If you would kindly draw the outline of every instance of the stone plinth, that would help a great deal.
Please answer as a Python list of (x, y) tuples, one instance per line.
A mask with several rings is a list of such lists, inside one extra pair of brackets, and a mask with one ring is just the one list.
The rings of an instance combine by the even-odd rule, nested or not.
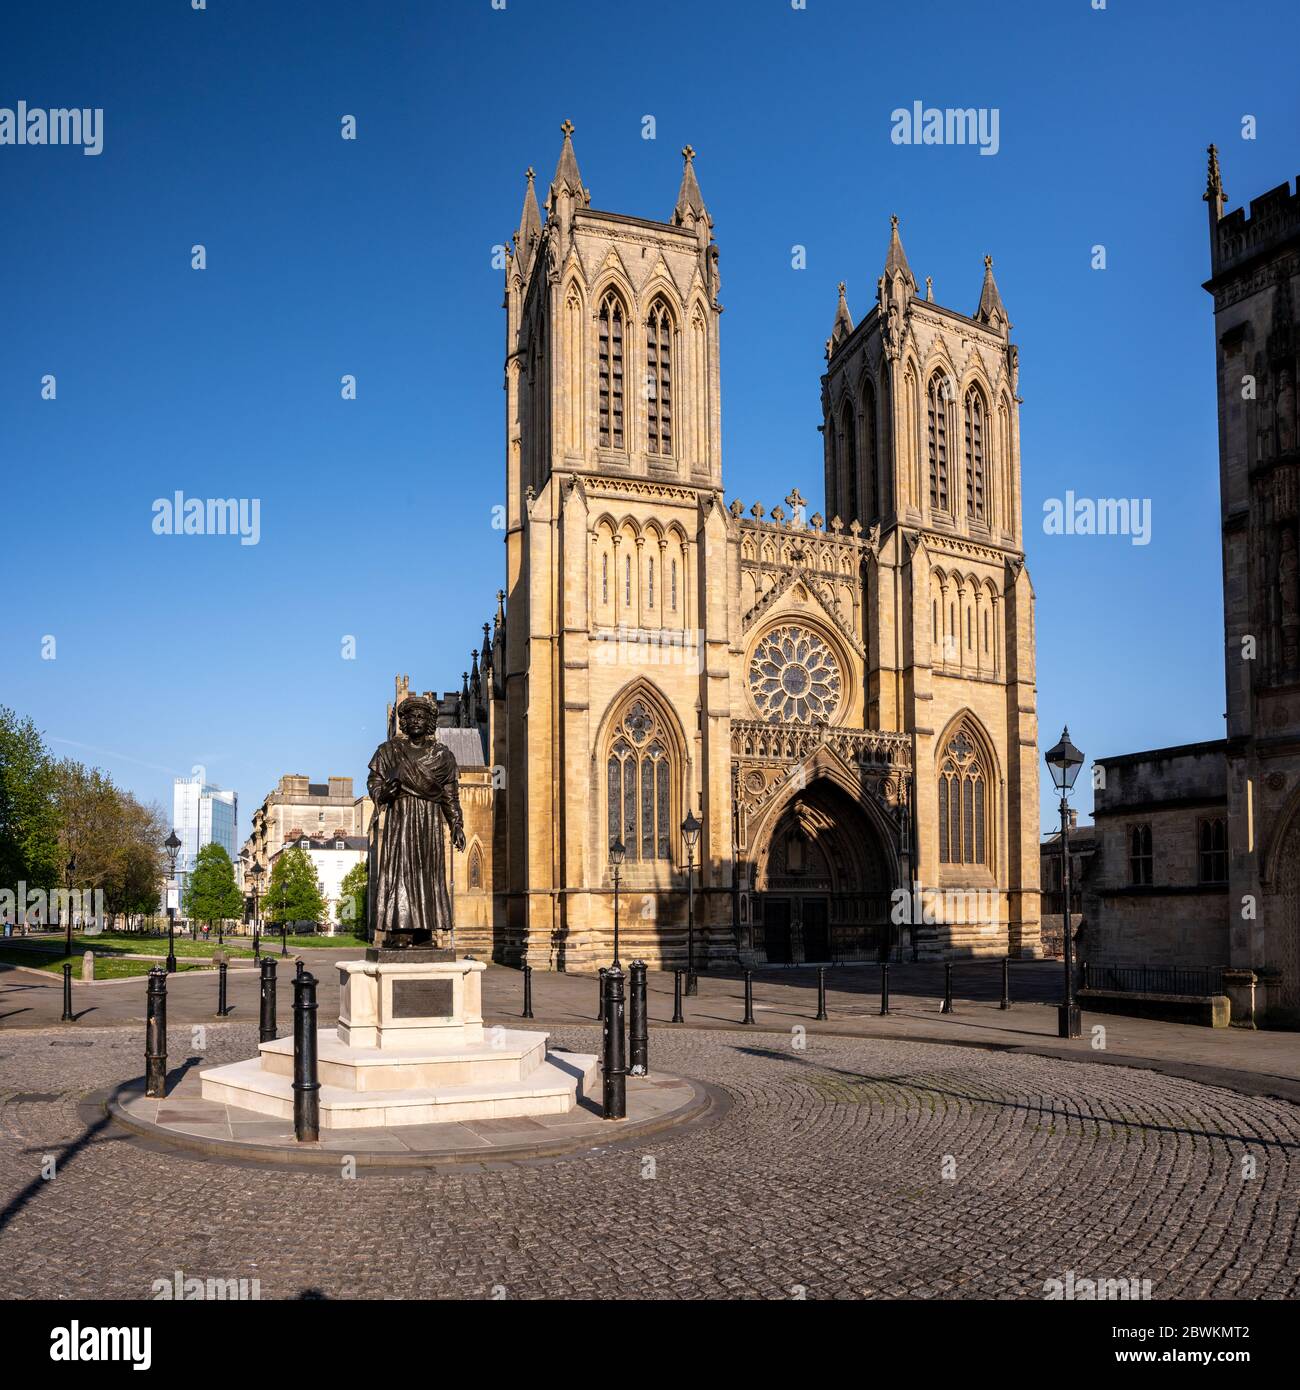
[[(481, 1008), (482, 961), (447, 959), (449, 953), (379, 952), (338, 965), (341, 995), (337, 1031), (320, 1030), (317, 1045), (321, 1128), (362, 1129), (567, 1113), (592, 1090), (597, 1066), (595, 1055), (549, 1053), (546, 1034), (494, 1027), (485, 1037)], [(257, 1058), (202, 1071), (201, 1092), (205, 1100), (282, 1119), (293, 1119), (293, 1038), (283, 1037), (261, 1044)]]
[(377, 1050), (464, 1046), (482, 1042), (481, 972), (486, 968), (484, 962), (467, 960), (405, 962), (380, 960), (342, 962), (339, 967), (341, 991), (338, 1038), (344, 1045)]

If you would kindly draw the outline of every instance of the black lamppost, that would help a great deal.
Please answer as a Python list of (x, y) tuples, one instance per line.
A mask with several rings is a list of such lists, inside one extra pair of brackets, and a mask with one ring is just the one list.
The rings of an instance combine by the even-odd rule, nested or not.
[(259, 931), (259, 908), (258, 899), (260, 880), (264, 871), (260, 863), (254, 863), (248, 874), (252, 880), (253, 904), (253, 932), (255, 947), (255, 955), (258, 955)]
[(282, 944), (281, 957), (287, 957), (287, 928), (288, 924), (287, 913), (287, 880), (282, 877), (281, 908)]
[(613, 968), (619, 968), (619, 900), (620, 872), (626, 852), (623, 842), (617, 838), (610, 843), (609, 858), (613, 871), (614, 895), (614, 935)]
[(65, 935), (65, 953), (70, 959), (72, 954), (72, 939), (73, 921), (72, 902), (73, 878), (76, 867), (75, 853), (69, 859), (66, 865), (65, 872), (67, 888)]
[(1070, 905), (1070, 869), (1068, 807), (1067, 800), (1085, 756), (1071, 743), (1067, 726), (1058, 744), (1046, 753), (1045, 757), (1056, 787), (1060, 792), (1063, 916), (1064, 1000), (1058, 1011), (1058, 1036), (1065, 1039), (1081, 1037), (1080, 1009), (1074, 997)]
[(695, 817), (693, 811), (689, 811), (681, 827), (687, 851), (688, 865), (688, 966), (685, 992), (689, 996), (698, 995), (698, 982), (695, 970), (694, 945), (693, 891), (694, 877), (694, 851), (702, 829), (702, 822)]
[(169, 865), (169, 879), (167, 891), (167, 907), (169, 926), (168, 933), (169, 949), (166, 961), (166, 973), (175, 973), (177, 968), (176, 958), (174, 952), (174, 927), (176, 908), (173, 898), (174, 889), (172, 884), (175, 874), (177, 855), (182, 843), (173, 828), (163, 843), (168, 855)]

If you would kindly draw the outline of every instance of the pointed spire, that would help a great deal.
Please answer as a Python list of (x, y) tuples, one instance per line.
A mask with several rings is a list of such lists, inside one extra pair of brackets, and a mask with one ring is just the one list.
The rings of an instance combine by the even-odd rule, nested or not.
[(489, 634), (491, 626), (485, 622), (482, 626), (484, 636), (481, 650), (480, 663), (482, 670), (486, 673), (490, 672), (492, 667), (492, 652)]
[(468, 672), (462, 672), (462, 690), (460, 694), (458, 706), (458, 723), (460, 727), (469, 727), (472, 721), (470, 702), (470, 696), (468, 680)]
[(891, 236), (885, 266), (884, 274), (888, 278), (901, 274), (910, 284), (914, 292), (916, 283), (899, 236), (899, 218), (895, 215), (891, 215)]
[(991, 256), (985, 255), (984, 260), (985, 272), (979, 305), (975, 315), (976, 320), (988, 324), (1000, 330), (1009, 326), (1008, 317), (993, 276)]
[(838, 284), (839, 297), (831, 336), (827, 345), (828, 358), (848, 336), (852, 334), (854, 327), (853, 321), (847, 305), (845, 281)]
[(541, 219), (534, 186), (535, 172), (531, 165), (526, 171), (527, 183), (518, 230), (515, 237), (517, 252), (521, 259), (521, 266), (526, 276), (541, 232)]
[(1222, 217), (1227, 198), (1222, 183), (1217, 148), (1213, 143), (1207, 147), (1208, 160), (1206, 189), (1202, 199), (1210, 204), (1211, 218), (1216, 221)]
[(674, 225), (681, 226), (698, 219), (704, 219), (711, 225), (693, 166), (695, 150), (689, 144), (683, 148), (684, 168), (676, 205), (672, 220)]
[(562, 148), (546, 203), (548, 216), (553, 215), (558, 205), (558, 195), (566, 192), (572, 196), (577, 206), (587, 208), (590, 204), (590, 193), (583, 186), (571, 138), (575, 128), (567, 118), (560, 126), (564, 137)]
[(1208, 162), (1206, 191), (1203, 197), (1207, 202), (1216, 196), (1222, 195), (1223, 189), (1216, 144), (1211, 143), (1207, 148)]

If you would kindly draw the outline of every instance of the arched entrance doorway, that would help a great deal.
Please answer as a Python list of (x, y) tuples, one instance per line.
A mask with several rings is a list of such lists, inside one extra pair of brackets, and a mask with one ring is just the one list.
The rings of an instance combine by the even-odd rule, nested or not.
[(781, 811), (754, 865), (753, 944), (755, 958), (773, 963), (823, 962), (880, 958), (893, 944), (890, 933), (890, 862), (874, 826), (862, 806), (831, 780), (820, 777), (794, 796)]

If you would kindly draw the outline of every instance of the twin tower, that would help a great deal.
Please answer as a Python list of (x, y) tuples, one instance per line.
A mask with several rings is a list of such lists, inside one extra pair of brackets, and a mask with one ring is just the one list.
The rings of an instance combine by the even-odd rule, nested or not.
[[(559, 163), (539, 209), (532, 169), (505, 273), (506, 596), (487, 703), (489, 762), (501, 770), (479, 813), (481, 855), (457, 905), (497, 959), (584, 970), (611, 959), (615, 899), (611, 844), (620, 845), (621, 954), (657, 964), (744, 962), (873, 959), (882, 953), (1038, 954), (1038, 804), (1032, 591), (1022, 553), (1016, 349), (988, 259), (976, 312), (958, 313), (919, 293), (894, 224), (875, 303), (855, 326), (841, 284), (822, 383), (826, 497), (823, 514), (794, 491), (770, 511), (723, 498), (718, 251), (689, 146), (676, 204), (666, 222), (593, 209), (565, 122)], [(682, 830), (689, 814), (703, 825), (697, 842)]]

